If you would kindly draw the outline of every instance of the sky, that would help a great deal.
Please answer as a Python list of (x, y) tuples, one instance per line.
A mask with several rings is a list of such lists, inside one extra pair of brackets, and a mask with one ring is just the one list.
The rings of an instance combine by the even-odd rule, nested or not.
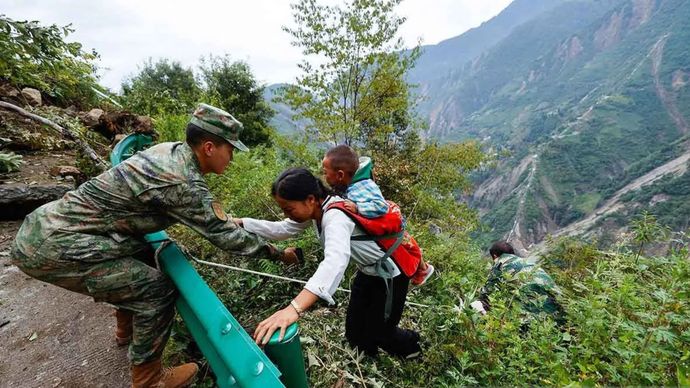
[[(45, 24), (72, 25), (76, 31), (66, 40), (81, 42), (86, 50), (94, 49), (100, 54), (101, 84), (117, 92), (123, 80), (135, 74), (147, 59), (167, 58), (178, 61), (188, 67), (196, 67), (201, 57), (209, 54), (220, 55), (229, 54), (232, 59), (247, 61), (258, 80), (267, 84), (293, 81), (299, 73), (297, 65), (302, 59), (300, 49), (292, 46), (290, 36), (280, 28), (293, 23), (289, 0), (190, 0), (0, 0), (0, 13), (16, 20), (37, 20)], [(395, 13), (408, 19), (398, 31), (410, 48), (421, 38), (423, 44), (435, 44), (479, 25), (497, 14), (513, 0), (404, 0)]]

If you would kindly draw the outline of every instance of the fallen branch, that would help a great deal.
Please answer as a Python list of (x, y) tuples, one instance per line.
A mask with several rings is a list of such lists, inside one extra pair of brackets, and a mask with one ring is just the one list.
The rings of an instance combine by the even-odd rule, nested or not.
[(27, 111), (22, 108), (10, 103), (0, 101), (0, 107), (1, 107), (15, 111), (22, 115), (30, 118), (48, 126), (58, 131), (65, 137), (77, 144), (81, 148), (85, 155), (89, 157), (101, 170), (105, 170), (109, 168), (108, 164), (98, 155), (90, 145), (69, 130), (60, 126), (52, 121)]

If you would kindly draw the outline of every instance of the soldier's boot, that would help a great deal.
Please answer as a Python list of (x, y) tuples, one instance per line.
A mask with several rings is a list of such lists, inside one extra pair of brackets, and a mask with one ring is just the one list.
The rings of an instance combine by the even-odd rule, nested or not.
[(194, 363), (187, 363), (176, 367), (163, 369), (161, 366), (161, 360), (159, 359), (140, 365), (134, 365), (131, 367), (132, 381), (132, 388), (179, 388), (186, 387), (192, 383), (198, 371), (198, 366)]
[(131, 342), (132, 338), (133, 328), (133, 316), (132, 312), (123, 310), (116, 309), (113, 314), (116, 318), (116, 326), (115, 339), (118, 346), (122, 346), (127, 345)]

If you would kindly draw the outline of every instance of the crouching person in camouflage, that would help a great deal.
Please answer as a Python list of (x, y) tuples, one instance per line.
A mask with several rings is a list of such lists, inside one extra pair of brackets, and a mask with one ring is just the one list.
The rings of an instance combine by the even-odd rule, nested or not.
[(535, 263), (530, 262), (523, 258), (516, 256), (513, 247), (505, 241), (498, 241), (493, 244), (489, 251), (492, 258), (493, 263), (488, 280), (481, 290), (479, 299), (470, 305), (484, 315), (490, 309), (489, 296), (496, 291), (510, 285), (517, 288), (516, 298), (525, 314), (523, 321), (523, 328), (527, 328), (530, 320), (535, 316), (542, 314), (550, 315), (559, 325), (566, 323), (563, 310), (557, 299), (559, 298), (561, 293), (560, 289), (546, 272)]
[(237, 254), (278, 258), (287, 262), (295, 262), (297, 258), (292, 251), (282, 252), (236, 225), (213, 198), (203, 178), (208, 173), (222, 174), (232, 159), (234, 149), (248, 151), (238, 137), (242, 125), (225, 111), (201, 103), (193, 114), (186, 130), (186, 143), (161, 143), (135, 155), (70, 192), (60, 199), (42, 206), (26, 217), (14, 242), (11, 261), (29, 276), (116, 306), (116, 342), (121, 345), (129, 344), (133, 387), (182, 387), (191, 383), (198, 370), (197, 364), (190, 363), (166, 370), (161, 369), (161, 355), (168, 339), (175, 312), (176, 289), (170, 280), (153, 265), (153, 253), (143, 238), (145, 234), (164, 229), (176, 223), (186, 224), (220, 248)]

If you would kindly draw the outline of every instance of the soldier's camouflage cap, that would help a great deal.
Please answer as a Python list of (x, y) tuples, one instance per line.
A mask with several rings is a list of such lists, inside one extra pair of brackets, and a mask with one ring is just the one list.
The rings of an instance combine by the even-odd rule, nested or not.
[(190, 123), (195, 125), (204, 130), (220, 137), (226, 140), (237, 149), (241, 151), (248, 151), (248, 149), (239, 139), (239, 135), (243, 127), (242, 123), (237, 120), (229, 113), (221, 109), (206, 104), (200, 103), (191, 116)]

